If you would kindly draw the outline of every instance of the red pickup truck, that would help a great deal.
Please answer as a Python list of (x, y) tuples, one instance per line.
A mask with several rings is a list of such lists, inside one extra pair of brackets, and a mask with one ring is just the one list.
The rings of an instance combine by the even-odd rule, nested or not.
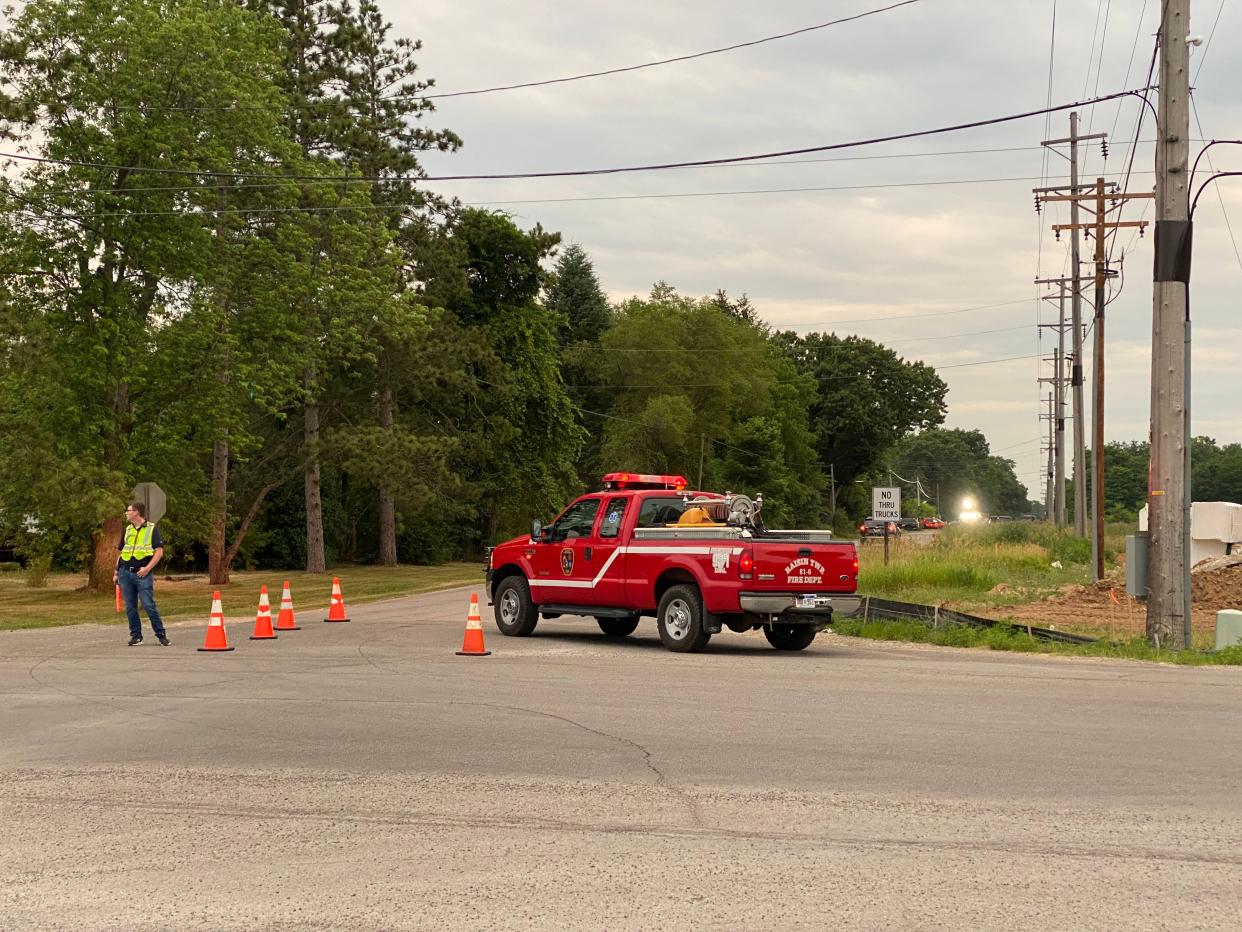
[(642, 616), (655, 616), (661, 641), (670, 651), (700, 651), (723, 626), (737, 633), (761, 628), (770, 644), (778, 650), (803, 650), (832, 618), (834, 611), (852, 615), (861, 603), (856, 593), (859, 561), (854, 543), (831, 541), (831, 531), (772, 531), (763, 526), (761, 497), (688, 491), (682, 476), (613, 473), (603, 477), (604, 490), (578, 497), (548, 527), (534, 521), (531, 533), (488, 549), (486, 590), (502, 635), (530, 636), (539, 619), (570, 615), (595, 616), (605, 636), (624, 637), (634, 632)]

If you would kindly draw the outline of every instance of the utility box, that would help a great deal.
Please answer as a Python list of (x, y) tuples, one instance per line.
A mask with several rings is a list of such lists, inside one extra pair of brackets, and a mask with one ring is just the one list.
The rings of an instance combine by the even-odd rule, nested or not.
[[(1189, 558), (1192, 567), (1202, 561), (1237, 551), (1242, 543), (1242, 504), (1226, 502), (1195, 502), (1191, 505), (1190, 518), (1191, 537)], [(1148, 531), (1148, 506), (1144, 505), (1138, 514), (1138, 529), (1140, 533)]]
[(1217, 650), (1226, 647), (1242, 644), (1242, 611), (1229, 609), (1218, 611), (1216, 619), (1215, 646)]
[(1148, 535), (1144, 531), (1126, 537), (1126, 593), (1135, 599), (1145, 600), (1147, 593), (1147, 577)]

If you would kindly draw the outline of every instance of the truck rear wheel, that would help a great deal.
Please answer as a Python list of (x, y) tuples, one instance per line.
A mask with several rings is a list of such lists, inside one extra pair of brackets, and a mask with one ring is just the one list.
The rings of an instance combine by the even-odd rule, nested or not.
[(666, 591), (659, 603), (657, 618), (659, 636), (665, 647), (673, 652), (699, 652), (706, 646), (712, 635), (704, 628), (702, 598), (696, 586), (683, 584), (674, 586)]
[(639, 623), (639, 618), (635, 616), (620, 618), (596, 617), (597, 622), (604, 635), (613, 638), (626, 637), (635, 631)]
[(804, 649), (812, 643), (817, 633), (816, 626), (808, 624), (793, 625), (789, 624), (771, 624), (763, 627), (764, 633), (771, 646), (780, 651), (799, 651)]
[(532, 633), (538, 621), (538, 613), (531, 600), (528, 582), (522, 575), (512, 575), (504, 578), (497, 586), (494, 597), (494, 612), (496, 624), (501, 633), (508, 636), (525, 637)]

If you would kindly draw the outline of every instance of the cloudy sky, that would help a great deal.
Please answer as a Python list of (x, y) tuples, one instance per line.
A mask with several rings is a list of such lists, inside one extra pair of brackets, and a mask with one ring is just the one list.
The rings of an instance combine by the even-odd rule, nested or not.
[[(1020, 477), (1040, 499), (1039, 360), (962, 365), (1051, 351), (1053, 336), (1037, 331), (1053, 310), (1037, 300), (1033, 278), (1064, 274), (1068, 251), (1047, 229), (1065, 210), (1034, 214), (1030, 187), (1065, 181), (1066, 159), (1044, 156), (1040, 140), (1068, 135), (1068, 115), (764, 164), (568, 179), (440, 183), (436, 187), (469, 203), (506, 209), (524, 226), (540, 223), (585, 246), (612, 298), (644, 293), (659, 279), (690, 295), (745, 292), (773, 326), (860, 334), (940, 368), (950, 388), (948, 426), (983, 429), (994, 449), (1016, 460)], [(623, 74), (521, 90), (441, 99), (430, 121), (458, 132), (466, 142), (461, 152), (424, 159), (432, 175), (596, 168), (720, 157), (814, 146), (992, 117), (1045, 106), (1051, 53), (1052, 102), (1066, 103), (1141, 85), (1150, 59), (1160, 0), (922, 0), (863, 20), (718, 55)], [(610, 2), (427, 0), (411, 6), (388, 1), (384, 9), (399, 33), (424, 40), (423, 70), (442, 93), (541, 80), (654, 61), (782, 33), (886, 5), (894, 0)], [(1193, 302), (1195, 325), (1195, 433), (1242, 442), (1239, 295), (1242, 270), (1217, 195), (1209, 191), (1196, 218)], [(1106, 437), (1110, 440), (1142, 439), (1147, 433), (1150, 368), (1151, 242), (1126, 231), (1114, 251), (1125, 252), (1125, 286), (1108, 309)], [(1242, 138), (1242, 1), (1194, 0), (1191, 31), (1212, 39), (1191, 52), (1201, 130), (1192, 123), (1193, 138)], [(1131, 99), (1082, 110), (1082, 132), (1109, 132), (1110, 155), (1105, 163), (1096, 145), (1084, 146), (1083, 177), (1124, 172), (1140, 101)], [(1217, 183), (1237, 236), (1242, 239), (1242, 181)], [(1150, 190), (1154, 155), (1149, 143), (1138, 148), (1132, 190)], [(1215, 148), (1217, 168), (1242, 169), (1242, 149)], [(1153, 138), (1149, 117), (1141, 137)]]

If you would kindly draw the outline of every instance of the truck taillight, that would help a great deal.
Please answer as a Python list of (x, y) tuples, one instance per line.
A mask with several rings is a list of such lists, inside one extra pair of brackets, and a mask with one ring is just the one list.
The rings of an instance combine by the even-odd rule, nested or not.
[(739, 562), (739, 577), (743, 579), (751, 579), (753, 575), (754, 562), (752, 554), (748, 549), (742, 553)]
[(859, 573), (860, 566), (859, 559), (856, 551), (853, 561), (853, 574), (856, 580)]

